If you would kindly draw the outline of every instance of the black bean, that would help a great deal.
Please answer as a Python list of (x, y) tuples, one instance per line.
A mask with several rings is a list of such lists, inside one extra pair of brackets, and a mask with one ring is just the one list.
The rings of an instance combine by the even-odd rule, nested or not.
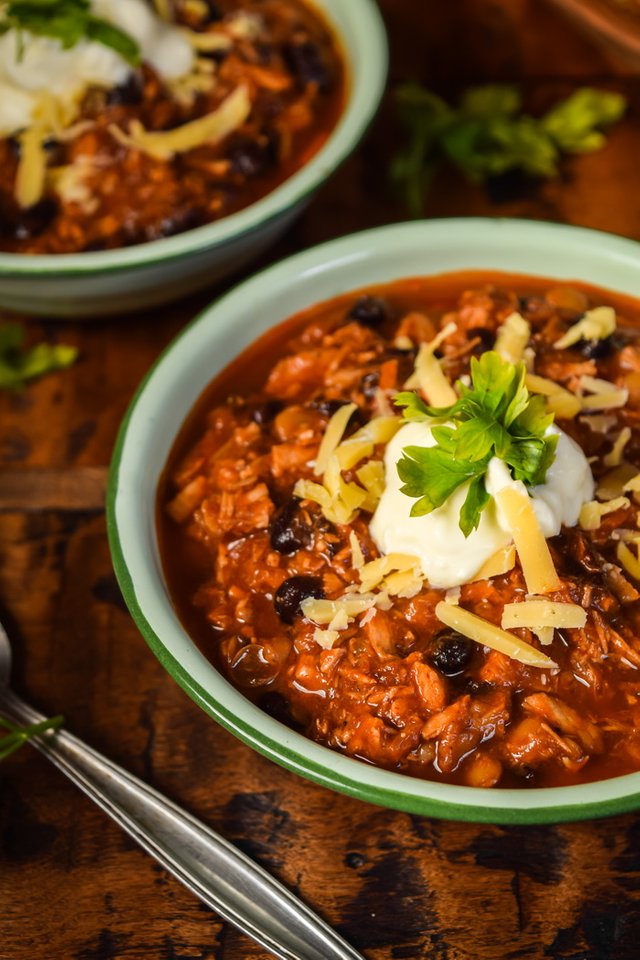
[(304, 84), (315, 84), (321, 93), (328, 93), (333, 85), (333, 76), (329, 65), (322, 51), (316, 44), (309, 40), (303, 40), (285, 44), (283, 48), (283, 54), (286, 64), (297, 79)]
[(602, 359), (610, 356), (614, 349), (613, 338), (610, 336), (603, 339), (589, 340), (580, 340), (576, 346), (581, 355), (588, 359)]
[(380, 375), (379, 371), (372, 371), (372, 372), (365, 374), (360, 381), (360, 388), (366, 398), (371, 399), (375, 397), (379, 384)]
[(275, 691), (268, 691), (262, 695), (259, 701), (260, 707), (270, 716), (280, 722), (290, 727), (294, 726), (291, 715), (289, 704), (283, 695)]
[(143, 96), (143, 88), (141, 77), (135, 73), (131, 73), (123, 83), (109, 90), (106, 99), (106, 103), (111, 106), (119, 105), (128, 106), (138, 105), (142, 102)]
[(203, 225), (206, 221), (206, 213), (200, 208), (192, 207), (178, 211), (172, 216), (166, 217), (158, 224), (154, 224), (147, 232), (149, 240), (162, 237), (169, 237)]
[(264, 173), (268, 168), (274, 165), (276, 159), (271, 142), (266, 138), (262, 141), (247, 137), (236, 139), (229, 150), (229, 155), (232, 171), (247, 178), (252, 178)]
[(288, 555), (302, 549), (310, 544), (312, 537), (312, 530), (299, 514), (300, 499), (292, 497), (277, 513), (271, 525), (270, 542), (273, 549), (280, 553)]
[(22, 240), (36, 237), (45, 231), (58, 214), (58, 203), (52, 198), (46, 197), (26, 210), (21, 211), (15, 230), (16, 239)]
[(260, 426), (265, 426), (272, 422), (273, 420), (282, 409), (282, 403), (277, 400), (270, 400), (261, 403), (254, 408), (251, 417), (254, 422)]
[(444, 676), (452, 677), (461, 673), (465, 668), (470, 660), (472, 649), (472, 642), (467, 638), (452, 630), (445, 630), (436, 636), (431, 653), (431, 658), (434, 665)]
[[(323, 416), (330, 418), (342, 407), (346, 404), (345, 400), (322, 399), (309, 402), (309, 406), (316, 410)], [(347, 430), (355, 425), (363, 425), (366, 419), (363, 409), (357, 408), (351, 415), (348, 424)]]
[(276, 612), (282, 621), (287, 624), (293, 624), (296, 616), (300, 615), (300, 605), (306, 598), (324, 599), (325, 595), (321, 578), (307, 575), (298, 575), (285, 580), (277, 590), (274, 597), (274, 604)]
[(224, 14), (215, 0), (207, 0), (207, 12), (204, 18), (201, 18), (200, 23), (207, 24), (223, 20)]
[(364, 295), (358, 299), (349, 312), (349, 318), (367, 326), (374, 327), (380, 326), (389, 317), (388, 309), (386, 304), (382, 299), (368, 295)]
[(475, 327), (469, 329), (467, 332), (467, 339), (470, 341), (474, 339), (479, 338), (481, 342), (479, 346), (483, 351), (492, 349), (495, 343), (495, 333), (484, 327)]

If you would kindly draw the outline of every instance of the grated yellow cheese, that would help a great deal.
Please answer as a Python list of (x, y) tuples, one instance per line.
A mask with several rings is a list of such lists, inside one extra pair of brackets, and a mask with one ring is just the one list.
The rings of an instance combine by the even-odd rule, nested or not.
[(350, 594), (341, 597), (335, 600), (308, 598), (301, 603), (301, 609), (305, 618), (318, 625), (331, 625), (335, 620), (338, 614), (342, 613), (346, 615), (348, 621), (353, 619), (358, 615), (365, 612), (375, 603), (375, 599), (371, 595), (361, 596)]
[(251, 103), (247, 86), (242, 85), (235, 89), (213, 112), (172, 129), (165, 131), (147, 131), (138, 120), (132, 120), (127, 134), (114, 123), (109, 126), (110, 131), (116, 140), (125, 146), (138, 150), (158, 160), (168, 160), (176, 154), (186, 152), (204, 144), (217, 143), (240, 127), (250, 115)]
[(482, 645), (498, 651), (515, 660), (527, 665), (539, 668), (557, 668), (556, 663), (534, 647), (524, 641), (461, 607), (442, 601), (436, 606), (435, 614), (441, 622), (472, 640)]
[(594, 530), (600, 528), (602, 517), (610, 513), (629, 506), (631, 501), (626, 497), (618, 497), (606, 503), (601, 503), (597, 501), (590, 501), (582, 505), (579, 517), (579, 525), (584, 530)]
[(486, 561), (474, 576), (472, 582), (483, 580), (502, 575), (510, 571), (515, 566), (516, 556), (516, 551), (515, 546), (511, 544), (499, 550)]
[[(640, 581), (640, 561), (638, 558), (627, 545), (622, 540), (617, 543), (616, 553), (618, 560), (627, 572), (635, 579)], [(636, 551), (639, 549), (636, 544)]]
[(633, 481), (637, 474), (637, 470), (631, 465), (627, 463), (624, 463), (605, 474), (600, 480), (596, 491), (598, 499), (602, 501), (608, 501), (613, 500), (621, 496), (627, 488), (627, 484)]
[(585, 414), (579, 417), (580, 422), (588, 426), (591, 431), (598, 433), (608, 433), (610, 429), (616, 425), (618, 421), (615, 414), (599, 414)]
[(616, 330), (616, 311), (610, 306), (600, 306), (585, 312), (582, 318), (569, 329), (554, 345), (554, 349), (564, 349), (573, 345), (582, 340), (601, 340), (611, 335)]
[(580, 399), (570, 392), (553, 381), (535, 374), (528, 373), (525, 378), (525, 384), (530, 393), (546, 396), (546, 408), (560, 418), (572, 419), (581, 411), (582, 407)]
[(232, 38), (226, 34), (217, 31), (211, 32), (201, 32), (183, 29), (182, 33), (195, 51), (205, 53), (224, 51), (230, 49), (233, 43)]
[(367, 498), (362, 505), (361, 509), (371, 513), (374, 512), (385, 489), (385, 476), (384, 465), (382, 461), (370, 461), (365, 464), (356, 472), (356, 476), (367, 492)]
[(631, 431), (629, 427), (624, 427), (619, 434), (614, 443), (611, 451), (602, 459), (605, 466), (615, 467), (620, 465), (622, 461), (622, 456), (626, 445), (631, 437)]
[(350, 418), (358, 406), (354, 403), (347, 403), (339, 408), (332, 416), (329, 421), (320, 445), (314, 470), (315, 476), (320, 476), (325, 473), (331, 459), (343, 436)]
[(367, 458), (373, 454), (375, 445), (388, 443), (403, 424), (402, 416), (380, 416), (374, 418), (356, 432), (353, 436), (339, 444), (335, 450), (341, 469), (346, 470), (351, 469), (362, 459)]
[(554, 634), (554, 628), (550, 626), (546, 627), (532, 628), (532, 631), (539, 641), (541, 645), (545, 646), (552, 645)]
[(446, 338), (452, 334), (458, 327), (452, 322), (445, 326), (433, 340), (420, 346), (415, 362), (414, 371), (404, 385), (405, 390), (419, 389), (426, 398), (429, 404), (435, 406), (449, 406), (455, 403), (458, 398), (453, 387), (447, 378), (438, 359), (434, 355), (436, 350)]
[(313, 639), (324, 649), (332, 649), (336, 641), (339, 639), (340, 635), (338, 631), (334, 630), (323, 630), (316, 628), (313, 635)]
[(534, 630), (541, 628), (551, 628), (555, 629), (570, 628), (584, 628), (587, 619), (586, 612), (582, 607), (575, 604), (555, 602), (544, 599), (530, 599), (522, 602), (508, 603), (504, 606), (501, 624), (503, 628), (526, 628)]
[(498, 330), (494, 350), (506, 361), (515, 364), (523, 360), (525, 348), (527, 347), (531, 334), (531, 329), (529, 324), (519, 312), (512, 312)]
[(496, 498), (499, 508), (503, 512), (508, 526), (512, 534), (529, 593), (544, 594), (560, 589), (560, 582), (552, 560), (547, 542), (541, 530), (530, 497), (511, 487), (505, 487), (497, 493)]
[(424, 582), (423, 577), (415, 570), (393, 572), (384, 578), (384, 588), (389, 595), (409, 599), (421, 592)]
[(352, 553), (352, 567), (356, 570), (360, 570), (364, 566), (365, 562), (364, 556), (361, 545), (354, 531), (352, 530), (349, 535), (349, 539)]
[(583, 410), (602, 410), (619, 408), (626, 404), (629, 394), (627, 388), (618, 388), (615, 384), (599, 378), (583, 375), (580, 379), (579, 383), (581, 391), (587, 391), (589, 395), (584, 395), (579, 398)]
[(42, 197), (44, 190), (46, 175), (47, 158), (44, 143), (46, 136), (44, 129), (39, 125), (35, 124), (23, 131), (18, 137), (20, 148), (20, 157), (15, 184), (15, 197), (19, 205), (26, 209), (36, 204)]
[(625, 483), (623, 487), (623, 492), (629, 492), (636, 493), (640, 492), (640, 473), (637, 473)]
[(416, 576), (421, 567), (419, 559), (411, 555), (396, 553), (390, 553), (374, 560), (363, 566), (359, 572), (361, 584), (359, 589), (361, 593), (366, 593), (381, 585), (387, 576), (394, 571), (416, 571)]

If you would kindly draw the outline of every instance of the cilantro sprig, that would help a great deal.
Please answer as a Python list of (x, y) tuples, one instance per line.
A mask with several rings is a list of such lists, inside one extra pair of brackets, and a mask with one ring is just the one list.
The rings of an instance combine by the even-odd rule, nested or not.
[(462, 484), (469, 483), (468, 492), (460, 512), (459, 525), (465, 537), (478, 527), (482, 512), (491, 499), (483, 482), (490, 460), (495, 456), (507, 463), (513, 477), (531, 487), (543, 483), (548, 469), (554, 461), (558, 437), (547, 432), (554, 415), (546, 413), (544, 397), (530, 395), (526, 386), (524, 364), (510, 364), (493, 350), (471, 359), (471, 386), (458, 382), (460, 398), (454, 405), (443, 408), (430, 407), (414, 392), (399, 393), (395, 398), (395, 404), (403, 409), (404, 419), (420, 422), (447, 421), (431, 427), (436, 446), (431, 447), (407, 446), (396, 468), (403, 485), (401, 492), (417, 500), (410, 511), (412, 516), (426, 515), (442, 505)]
[(25, 329), (19, 324), (0, 325), (0, 389), (19, 389), (28, 381), (58, 369), (63, 369), (74, 363), (78, 356), (78, 349), (73, 346), (61, 344), (53, 345), (44, 342), (24, 351)]
[(618, 93), (586, 87), (578, 89), (566, 99), (559, 102), (540, 118), (522, 112), (522, 98), (518, 88), (510, 85), (488, 85), (469, 88), (462, 96), (457, 106), (452, 106), (434, 93), (415, 83), (405, 83), (397, 89), (396, 99), (399, 118), (407, 133), (407, 140), (393, 159), (390, 173), (413, 216), (423, 216), (425, 198), (435, 174), (444, 163), (451, 163), (472, 182), (482, 182), (517, 169), (531, 178), (547, 178), (557, 175), (562, 154), (586, 153), (600, 149), (606, 141), (602, 129), (621, 119), (626, 107), (626, 99)]
[(137, 66), (141, 61), (140, 49), (135, 40), (120, 28), (109, 22), (92, 14), (90, 0), (0, 0), (0, 32), (6, 32), (10, 29), (29, 32), (33, 34), (58, 39), (65, 50), (74, 47), (83, 37), (113, 49), (132, 65)]
[(32, 738), (41, 734), (59, 729), (64, 722), (64, 718), (60, 715), (30, 725), (19, 726), (4, 718), (0, 717), (0, 729), (7, 731), (0, 736), (0, 761), (7, 758)]

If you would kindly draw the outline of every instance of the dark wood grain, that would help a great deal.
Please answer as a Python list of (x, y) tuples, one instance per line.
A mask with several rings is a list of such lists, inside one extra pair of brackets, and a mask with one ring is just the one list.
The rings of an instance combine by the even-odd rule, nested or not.
[[(119, 321), (81, 325), (32, 322), (32, 336), (78, 344), (82, 358), (74, 368), (36, 383), (20, 394), (0, 394), (0, 612), (15, 640), (15, 686), (45, 712), (64, 711), (69, 728), (216, 828), (303, 897), (372, 960), (635, 960), (640, 954), (640, 818), (633, 816), (559, 827), (503, 828), (438, 822), (368, 806), (303, 781), (250, 751), (209, 720), (181, 691), (152, 656), (127, 614), (111, 569), (101, 507), (106, 469), (119, 424), (136, 385), (164, 345), (218, 291), (214, 289), (179, 305)], [(200, 905), (42, 758), (27, 748), (0, 766), (0, 960), (266, 960), (267, 954)], [(598, 227), (640, 240), (640, 76), (605, 57), (540, 0), (380, 0), (393, 40), (391, 80), (419, 79), (452, 96), (469, 82), (521, 80), (533, 108), (588, 81), (624, 90), (632, 107), (601, 153), (568, 161), (560, 178), (524, 192), (492, 196), (446, 172), (429, 200), (427, 215), (517, 215)], [(305, 215), (269, 255), (273, 259), (335, 235), (403, 218), (404, 213), (387, 191), (384, 171), (397, 133), (388, 101), (366, 142), (318, 196)]]

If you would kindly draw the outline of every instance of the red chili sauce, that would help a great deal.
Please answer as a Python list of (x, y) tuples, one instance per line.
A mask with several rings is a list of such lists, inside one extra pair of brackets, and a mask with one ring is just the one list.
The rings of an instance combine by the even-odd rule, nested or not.
[[(219, 375), (202, 396), (177, 439), (158, 492), (157, 519), (164, 568), (175, 607), (188, 632), (231, 684), (273, 716), (330, 748), (385, 768), (428, 779), (478, 786), (555, 786), (598, 780), (640, 769), (640, 610), (638, 585), (616, 556), (617, 543), (638, 529), (638, 505), (630, 493), (628, 505), (604, 516), (598, 529), (565, 528), (549, 544), (562, 589), (551, 598), (580, 605), (589, 612), (585, 629), (555, 630), (553, 643), (543, 649), (560, 667), (557, 671), (535, 669), (469, 640), (462, 642), (437, 620), (434, 609), (445, 593), (426, 586), (412, 599), (398, 599), (360, 625), (358, 616), (328, 650), (313, 640), (315, 626), (303, 617), (298, 603), (312, 593), (334, 600), (357, 581), (349, 535), (354, 530), (367, 562), (379, 556), (368, 530), (370, 515), (361, 510), (348, 526), (329, 523), (316, 503), (292, 496), (299, 478), (314, 479), (312, 466), (331, 415), (343, 402), (357, 403), (347, 435), (372, 418), (412, 373), (417, 347), (453, 319), (458, 329), (439, 349), (451, 382), (469, 371), (470, 358), (493, 346), (498, 327), (516, 309), (531, 324), (534, 372), (574, 392), (583, 375), (602, 378), (629, 389), (627, 405), (595, 417), (556, 421), (591, 457), (596, 483), (612, 470), (602, 461), (625, 426), (632, 431), (623, 453), (628, 472), (640, 467), (640, 303), (581, 284), (502, 274), (470, 272), (407, 280), (352, 293), (309, 309), (261, 337)], [(499, 626), (504, 605), (527, 593), (519, 562), (508, 574), (461, 586), (460, 605)], [(611, 305), (617, 310), (617, 329), (610, 337), (557, 351), (552, 346), (589, 307)], [(530, 630), (513, 631), (535, 647), (539, 642)]]

